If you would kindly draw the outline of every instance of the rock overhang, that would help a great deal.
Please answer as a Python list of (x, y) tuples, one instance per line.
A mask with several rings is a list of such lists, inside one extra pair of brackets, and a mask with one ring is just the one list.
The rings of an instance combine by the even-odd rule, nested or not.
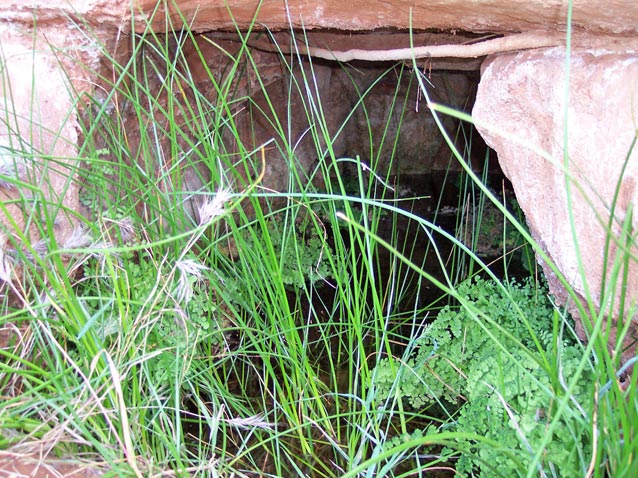
[(638, 2), (623, 0), (590, 0), (575, 2), (570, 11), (566, 0), (485, 0), (480, 2), (463, 0), (432, 0), (415, 2), (411, 0), (355, 0), (348, 2), (337, 0), (310, 2), (306, 0), (235, 0), (202, 2), (198, 0), (182, 0), (168, 4), (165, 8), (156, 9), (157, 0), (137, 0), (136, 14), (140, 20), (149, 19), (153, 28), (164, 29), (166, 10), (174, 23), (180, 24), (184, 21), (196, 30), (228, 30), (266, 27), (272, 30), (295, 28), (316, 29), (333, 29), (357, 31), (393, 28), (403, 30), (416, 29), (461, 30), (475, 32), (496, 32), (503, 33), (533, 30), (549, 30), (564, 31), (570, 16), (573, 28), (586, 30), (594, 34), (632, 35), (638, 32)]

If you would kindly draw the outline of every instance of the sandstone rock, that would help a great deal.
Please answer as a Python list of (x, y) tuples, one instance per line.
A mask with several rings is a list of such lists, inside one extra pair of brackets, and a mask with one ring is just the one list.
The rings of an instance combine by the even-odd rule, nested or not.
[[(356, 0), (349, 2), (330, 0), (319, 2), (310, 2), (303, 0), (284, 0), (260, 2), (252, 0), (230, 0), (223, 2), (202, 2), (198, 0), (180, 0), (176, 2), (169, 2), (169, 12), (173, 22), (181, 23), (181, 15), (198, 30), (234, 29), (236, 25), (242, 28), (265, 25), (271, 29), (287, 29), (291, 25), (308, 29), (373, 30), (384, 28), (406, 29), (410, 27), (417, 29), (463, 30), (477, 32), (493, 32), (522, 31), (538, 29), (563, 30), (567, 19), (567, 3), (563, 0), (485, 0), (478, 2), (469, 2), (465, 0), (432, 0), (417, 2), (406, 0)], [(638, 31), (638, 4), (632, 0), (611, 2), (604, 0), (584, 0), (573, 3), (573, 25), (593, 32), (620, 33), (630, 34)], [(163, 10), (152, 16), (157, 0), (138, 0), (138, 18), (150, 21), (154, 28), (163, 28), (165, 24)]]
[[(8, 215), (0, 220), (5, 241), (24, 233), (34, 245), (46, 227), (47, 216), (55, 225), (55, 235), (61, 243), (72, 233), (72, 211), (78, 210), (77, 189), (71, 180), (77, 163), (77, 134), (73, 117), (74, 101), (70, 94), (68, 82), (49, 46), (44, 38), (29, 32), (4, 26), (0, 30), (0, 42), (2, 46), (2, 80), (0, 88), (0, 159), (5, 177), (0, 184), (0, 196), (6, 205)], [(15, 243), (7, 247), (20, 247), (20, 238)]]
[[(285, 66), (279, 53), (251, 49), (251, 56), (259, 71), (259, 77), (252, 62), (244, 61), (232, 79), (226, 72), (231, 71), (229, 57), (235, 55), (241, 46), (236, 36), (211, 34), (199, 35), (179, 45), (170, 40), (166, 54), (169, 60), (154, 52), (163, 49), (162, 40), (156, 45), (149, 42), (136, 57), (137, 72), (156, 72), (137, 79), (154, 94), (147, 112), (136, 111), (130, 100), (116, 92), (108, 109), (110, 117), (101, 119), (126, 133), (129, 162), (143, 165), (162, 191), (171, 190), (171, 183), (180, 184), (185, 196), (203, 194), (206, 183), (221, 170), (227, 181), (240, 191), (261, 173), (261, 149), (263, 145), (266, 159), (264, 174), (258, 185), (268, 191), (282, 192), (302, 189), (311, 177), (321, 177), (316, 171), (327, 156), (360, 158), (382, 177), (390, 171), (390, 156), (395, 155), (392, 173), (421, 174), (448, 168), (450, 153), (419, 93), (414, 73), (409, 67), (387, 70), (391, 64), (347, 66), (332, 62), (295, 59)], [(432, 96), (438, 101), (464, 109), (473, 96), (474, 84), (465, 73), (427, 72)], [(237, 128), (226, 127), (231, 118), (221, 121), (211, 106), (209, 126), (197, 118), (198, 104), (216, 105), (219, 85), (229, 84), (233, 96), (232, 119)], [(148, 135), (149, 124), (161, 131), (171, 131), (171, 123), (180, 127), (186, 136), (178, 135), (181, 150), (192, 150), (191, 158), (184, 158), (185, 167), (177, 165), (170, 150), (174, 145), (170, 135)], [(113, 128), (100, 126), (96, 131), (94, 147), (117, 155), (116, 140), (106, 141), (98, 136)], [(235, 164), (241, 152), (254, 165), (247, 175), (243, 164)], [(106, 78), (114, 77), (113, 66), (106, 65), (100, 75)], [(444, 122), (450, 131), (456, 131), (457, 120), (445, 117)], [(179, 77), (191, 77), (196, 89), (180, 83)], [(218, 154), (214, 158), (205, 147), (212, 141)], [(112, 190), (110, 203), (124, 192)], [(178, 64), (176, 74), (170, 72), (168, 64)], [(110, 85), (104, 84), (99, 88), (109, 92)], [(145, 214), (144, 205), (140, 203), (139, 214)], [(96, 121), (87, 117), (87, 126)], [(331, 139), (330, 150), (325, 135)]]
[[(30, 28), (35, 26), (44, 30), (48, 29), (49, 35), (64, 37), (65, 36), (77, 43), (82, 40), (73, 34), (74, 27), (100, 27), (110, 30), (127, 24), (131, 5), (130, 0), (36, 0), (32, 2), (26, 2), (22, 0), (0, 0), (0, 10), (2, 14), (2, 21), (16, 25), (21, 24)], [(99, 36), (99, 32), (92, 32)]]
[[(510, 178), (533, 235), (581, 298), (591, 297), (593, 303), (607, 310), (611, 305), (601, 303), (604, 273), (609, 279), (614, 261), (629, 240), (627, 251), (631, 254), (627, 280), (625, 310), (638, 301), (638, 266), (635, 259), (637, 251), (633, 237), (620, 236), (625, 220), (631, 233), (637, 230), (638, 220), (628, 212), (637, 205), (638, 153), (634, 147), (638, 114), (638, 59), (635, 55), (608, 53), (604, 51), (577, 51), (572, 54), (569, 64), (569, 89), (566, 93), (567, 70), (565, 49), (549, 49), (496, 56), (485, 61), (473, 113), (481, 134), (497, 153), (504, 172)], [(565, 290), (545, 263), (544, 269), (550, 278), (552, 292), (564, 302), (567, 298)], [(621, 322), (633, 317), (617, 317), (620, 305), (620, 290), (616, 290), (612, 316)], [(612, 234), (607, 234), (609, 217), (617, 193)], [(567, 196), (565, 167), (570, 178), (571, 201)], [(611, 245), (606, 263), (604, 253), (608, 238)], [(563, 164), (566, 143), (568, 161)], [(546, 155), (532, 148), (542, 148)], [(569, 213), (573, 216), (573, 229)]]
[(6, 450), (0, 451), (0, 468), (2, 475), (8, 478), (26, 477), (49, 478), (96, 478), (105, 475), (108, 470), (104, 464), (98, 463), (82, 462), (81, 460), (69, 458), (63, 459), (51, 457), (44, 458), (48, 453), (37, 454), (33, 452), (29, 453), (23, 453)]
[[(61, 245), (72, 235), (75, 227), (73, 216), (79, 208), (77, 188), (73, 178), (78, 166), (76, 104), (81, 93), (92, 89), (94, 84), (93, 73), (101, 62), (102, 44), (114, 42), (122, 22), (126, 23), (129, 0), (110, 2), (105, 0), (91, 1), (79, 0), (24, 3), (18, 0), (0, 0), (0, 42), (2, 49), (0, 56), (0, 73), (2, 80), (0, 87), (0, 159), (4, 174), (14, 178), (0, 182), (0, 195), (6, 207), (0, 216), (2, 239), (0, 246), (8, 249), (21, 247), (21, 239), (7, 240), (24, 234), (35, 244), (46, 228), (42, 228), (44, 217), (27, 204), (39, 195), (47, 204), (48, 214), (54, 223), (56, 241)], [(15, 185), (15, 178), (24, 182), (19, 188)], [(32, 225), (25, 231), (26, 223)]]
[[(244, 143), (256, 148), (272, 139), (278, 139), (278, 134), (271, 125), (275, 122), (275, 116), (282, 122), (284, 131), (289, 131), (288, 143), (295, 146), (293, 153), (299, 171), (309, 174), (322, 160), (331, 154), (336, 158), (359, 158), (382, 178), (389, 174), (428, 174), (435, 170), (446, 170), (449, 166), (451, 154), (420, 94), (412, 71), (387, 71), (386, 67), (378, 65), (353, 68), (344, 67), (333, 63), (317, 63), (310, 68), (309, 64), (297, 65), (292, 76), (302, 91), (290, 90), (290, 75), (282, 71), (280, 80), (270, 85), (266, 94), (276, 110), (265, 118), (256, 110), (267, 111), (268, 102), (261, 91), (251, 98), (259, 108), (253, 110), (252, 120), (248, 111), (239, 117)], [(433, 72), (429, 77), (432, 97), (441, 102), (463, 109), (473, 97), (473, 84), (465, 74)], [(290, 172), (289, 160), (284, 152), (275, 153), (270, 146), (264, 187), (286, 192), (288, 185), (285, 181)], [(449, 117), (442, 120), (448, 131), (455, 132), (459, 122)], [(330, 152), (326, 146), (325, 132), (332, 139)], [(319, 153), (312, 136), (318, 137)], [(304, 74), (309, 84), (304, 87)], [(279, 148), (283, 147), (283, 142), (278, 140)]]

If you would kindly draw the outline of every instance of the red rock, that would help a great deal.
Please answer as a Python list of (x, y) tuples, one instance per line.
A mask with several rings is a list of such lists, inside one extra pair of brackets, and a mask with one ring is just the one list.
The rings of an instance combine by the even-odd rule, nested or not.
[[(484, 63), (473, 114), (477, 121), (480, 133), (497, 153), (503, 170), (513, 183), (516, 195), (534, 237), (581, 298), (590, 297), (595, 305), (601, 305), (603, 273), (611, 274), (613, 261), (620, 252), (618, 241), (624, 241), (619, 236), (628, 208), (637, 206), (638, 151), (631, 146), (636, 137), (638, 102), (638, 58), (633, 54), (608, 53), (604, 51), (574, 51), (569, 62), (569, 89), (567, 94), (566, 83), (567, 71), (565, 49), (558, 48), (542, 51), (530, 51), (493, 57)], [(629, 261), (625, 307), (635, 304), (638, 297), (638, 267), (635, 258), (638, 252), (634, 243), (628, 251), (635, 257)], [(617, 188), (618, 194), (607, 265), (604, 261), (607, 227)], [(552, 292), (565, 304), (567, 292), (544, 263)], [(620, 290), (615, 290), (614, 307), (607, 315), (618, 319)], [(565, 168), (569, 171), (571, 199), (567, 197)], [(634, 214), (630, 230), (637, 231), (638, 221)], [(567, 135), (567, 162), (564, 157), (564, 131)], [(584, 269), (579, 270), (579, 259)]]

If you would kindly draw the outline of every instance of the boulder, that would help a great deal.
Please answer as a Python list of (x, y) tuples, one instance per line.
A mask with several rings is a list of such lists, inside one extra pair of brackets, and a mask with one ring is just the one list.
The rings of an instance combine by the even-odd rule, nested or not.
[[(637, 204), (638, 152), (634, 146), (637, 136), (638, 112), (638, 58), (633, 54), (619, 54), (603, 50), (574, 51), (567, 62), (565, 48), (529, 51), (490, 57), (484, 63), (473, 113), (480, 133), (497, 153), (503, 171), (510, 179), (533, 236), (576, 293), (572, 299), (589, 300), (620, 324), (635, 320), (631, 315), (619, 316), (622, 306), (626, 313), (638, 298), (638, 277), (637, 252), (634, 236), (638, 222), (632, 211)], [(569, 303), (567, 291), (545, 260), (541, 260), (553, 292), (562, 303)], [(626, 290), (615, 290), (611, 277), (619, 272), (627, 272)]]
[(2, 45), (0, 95), (0, 165), (4, 177), (0, 183), (0, 197), (6, 209), (5, 214), (0, 214), (0, 234), (3, 240), (0, 246), (9, 249), (21, 247), (21, 234), (28, 236), (31, 243), (36, 244), (52, 221), (56, 236), (62, 242), (71, 235), (73, 227), (71, 216), (78, 210), (77, 187), (71, 180), (77, 165), (77, 133), (74, 120), (74, 99), (67, 79), (44, 36), (18, 28), (0, 25), (0, 41)]

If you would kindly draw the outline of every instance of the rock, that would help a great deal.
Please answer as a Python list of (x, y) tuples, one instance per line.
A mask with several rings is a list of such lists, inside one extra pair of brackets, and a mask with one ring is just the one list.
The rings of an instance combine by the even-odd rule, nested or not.
[[(230, 0), (223, 2), (202, 2), (198, 0), (179, 0), (174, 2), (167, 2), (172, 21), (181, 24), (181, 16), (198, 31), (242, 28), (266, 25), (269, 29), (288, 29), (291, 25), (308, 29), (327, 29), (360, 31), (386, 28), (401, 29), (426, 29), (459, 30), (478, 32), (496, 32), (527, 31), (536, 29), (563, 30), (567, 20), (567, 3), (563, 0), (485, 0), (478, 2), (469, 2), (465, 0), (430, 0), (426, 2), (415, 2), (411, 0), (357, 0), (350, 2), (327, 0), (320, 2), (297, 0), (257, 2), (253, 0)], [(611, 2), (604, 0), (582, 0), (574, 3), (573, 12), (573, 26), (597, 33), (618, 33), (631, 34), (638, 31), (638, 3), (632, 0)], [(142, 26), (146, 20), (157, 29), (165, 28), (164, 10), (152, 15), (158, 0), (138, 0), (139, 9), (137, 15)]]
[(103, 463), (84, 461), (76, 458), (66, 457), (65, 458), (47, 457), (49, 450), (43, 451), (39, 454), (35, 453), (31, 450), (28, 452), (23, 452), (8, 450), (2, 450), (0, 453), (0, 469), (3, 475), (9, 478), (18, 477), (57, 478), (61, 477), (72, 478), (97, 478), (106, 474), (109, 470), (107, 465)]
[[(416, 76), (408, 71), (404, 71), (400, 82), (396, 73), (387, 74), (382, 81), (375, 85), (363, 101), (366, 111), (359, 107), (355, 113), (357, 134), (351, 136), (348, 149), (351, 155), (358, 154), (368, 164), (374, 164), (376, 173), (383, 177), (390, 171), (395, 174), (408, 175), (429, 175), (434, 172), (450, 170), (460, 171), (461, 167), (456, 160), (452, 160), (452, 154), (436, 124), (417, 83)], [(425, 82), (431, 100), (452, 107), (461, 111), (467, 111), (474, 98), (476, 82), (472, 80), (472, 74), (465, 72), (434, 71), (429, 73)], [(460, 122), (449, 116), (443, 116), (441, 120), (445, 129), (454, 139)], [(380, 77), (384, 69), (375, 68), (368, 75), (366, 88)], [(370, 144), (372, 140), (374, 158), (370, 158)]]
[(0, 218), (2, 236), (4, 240), (0, 246), (9, 249), (22, 247), (20, 236), (24, 233), (34, 245), (47, 228), (47, 220), (54, 224), (56, 237), (61, 244), (73, 233), (72, 213), (78, 210), (77, 189), (71, 179), (77, 166), (77, 135), (74, 111), (74, 103), (66, 76), (44, 37), (18, 28), (13, 28), (2, 25), (0, 29), (0, 42), (2, 46), (2, 81), (0, 85), (0, 116), (0, 166), (5, 177), (0, 184), (0, 197), (7, 206), (8, 217)]
[[(176, 77), (167, 70), (165, 59), (152, 52), (163, 48), (160, 44), (145, 46), (136, 59), (138, 72), (158, 70), (157, 74), (138, 79), (153, 93), (154, 107), (141, 119), (129, 100), (116, 92), (111, 101), (110, 118), (104, 118), (105, 126), (97, 128), (93, 141), (96, 149), (113, 152), (113, 146), (100, 137), (102, 131), (110, 130), (105, 124), (119, 125), (126, 134), (130, 161), (149, 168), (148, 175), (161, 182), (160, 188), (165, 191), (172, 187), (169, 182), (181, 185), (185, 196), (197, 198), (211, 178), (211, 171), (222, 169), (229, 183), (241, 190), (257, 178), (262, 171), (261, 150), (263, 146), (266, 162), (259, 186), (270, 192), (299, 191), (309, 180), (323, 176), (315, 173), (326, 157), (358, 157), (383, 178), (389, 172), (407, 174), (426, 174), (433, 170), (446, 170), (451, 154), (437, 128), (418, 88), (414, 73), (410, 68), (387, 70), (391, 65), (363, 64), (354, 68), (333, 62), (296, 60), (290, 69), (283, 66), (280, 54), (251, 49), (252, 58), (259, 69), (260, 83), (252, 65), (247, 61), (238, 69), (247, 73), (229, 78), (222, 72), (231, 71), (227, 54), (235, 55), (241, 44), (226, 35), (199, 35), (179, 46), (170, 45), (167, 56), (179, 51), (179, 61), (173, 57), (180, 76), (192, 78), (198, 93), (183, 84), (178, 88)], [(195, 96), (199, 95), (212, 105), (216, 104), (219, 85), (232, 82), (233, 101), (231, 118), (236, 127), (220, 126), (212, 137), (219, 157), (213, 157), (205, 150), (204, 127), (190, 112), (197, 111)], [(463, 109), (474, 95), (475, 84), (466, 73), (433, 71), (427, 73), (432, 97), (437, 101)], [(153, 124), (161, 131), (169, 131), (170, 124), (191, 125), (177, 140), (183, 150), (193, 150), (192, 158), (182, 164), (200, 163), (195, 167), (178, 167), (170, 160), (172, 144), (170, 136), (149, 137), (147, 124)], [(253, 164), (247, 173), (237, 154), (242, 153)], [(458, 122), (448, 117), (444, 122), (449, 131), (455, 132)], [(108, 64), (101, 72), (102, 77), (109, 78), (115, 75)], [(122, 191), (112, 190), (110, 199), (121, 196)], [(96, 123), (90, 115), (83, 121), (88, 125)], [(293, 161), (299, 178), (290, 173)], [(145, 215), (144, 204), (139, 204), (138, 213)], [(394, 148), (395, 162), (390, 166), (390, 158)], [(331, 148), (327, 148), (326, 133), (331, 139)], [(108, 92), (111, 86), (105, 84), (99, 88)], [(147, 163), (150, 148), (154, 157)], [(366, 96), (363, 102), (357, 101), (364, 92)]]
[[(636, 116), (638, 109), (638, 59), (635, 55), (610, 53), (603, 51), (574, 51), (569, 62), (569, 93), (565, 87), (567, 76), (565, 49), (554, 48), (543, 51), (530, 51), (490, 57), (484, 64), (473, 113), (480, 133), (497, 153), (502, 168), (513, 184), (517, 199), (526, 216), (532, 234), (581, 299), (591, 297), (593, 303), (607, 311), (610, 303), (602, 303), (604, 274), (610, 278), (615, 259), (622, 260), (623, 245), (629, 243), (628, 252), (634, 255), (629, 261), (625, 302), (621, 304), (619, 289), (605, 297), (614, 297), (613, 310), (607, 313), (616, 321), (634, 320), (633, 317), (618, 317), (621, 305), (627, 310), (638, 300), (638, 267), (635, 259), (637, 251), (633, 239), (621, 233), (626, 220), (630, 234), (638, 228), (638, 220), (629, 211), (637, 205), (638, 153), (633, 146), (636, 136)], [(552, 291), (564, 304), (567, 299), (566, 291), (546, 262), (542, 261)], [(568, 118), (566, 123), (568, 161), (564, 163), (565, 112)], [(609, 235), (607, 224), (615, 200), (614, 222)], [(568, 198), (565, 165), (571, 179)], [(610, 244), (608, 258), (604, 255), (608, 239)]]

